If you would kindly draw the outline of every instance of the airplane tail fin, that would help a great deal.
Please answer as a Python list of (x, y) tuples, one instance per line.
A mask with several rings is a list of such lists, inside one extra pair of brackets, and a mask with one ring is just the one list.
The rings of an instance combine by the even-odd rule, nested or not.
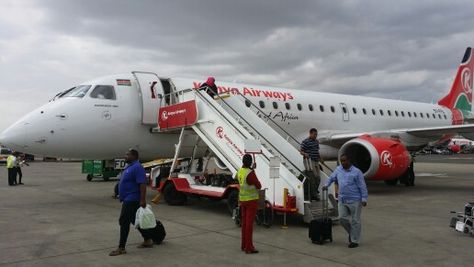
[(466, 50), (461, 63), (458, 69), (453, 83), (451, 89), (447, 95), (438, 101), (438, 104), (446, 107), (452, 109), (457, 109), (466, 114), (470, 114), (472, 107), (473, 85), (473, 81), (474, 61), (471, 47), (468, 47)]

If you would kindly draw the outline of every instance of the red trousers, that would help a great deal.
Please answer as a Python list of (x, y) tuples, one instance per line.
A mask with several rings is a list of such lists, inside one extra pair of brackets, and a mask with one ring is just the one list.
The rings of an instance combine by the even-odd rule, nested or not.
[(257, 210), (257, 200), (250, 201), (240, 201), (241, 219), (241, 227), (242, 235), (241, 250), (246, 251), (251, 251), (255, 250), (252, 239), (253, 229), (254, 222)]

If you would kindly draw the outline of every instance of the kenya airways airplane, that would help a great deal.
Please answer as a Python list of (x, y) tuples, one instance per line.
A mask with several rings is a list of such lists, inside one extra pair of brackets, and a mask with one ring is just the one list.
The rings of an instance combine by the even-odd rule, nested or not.
[[(322, 158), (334, 158), (342, 151), (350, 155), (354, 164), (360, 168), (368, 179), (383, 179), (384, 174), (377, 171), (379, 163), (389, 163), (399, 158), (406, 162), (410, 152), (416, 151), (430, 142), (458, 135), (474, 140), (474, 124), (466, 124), (471, 115), (474, 64), (471, 48), (467, 48), (449, 93), (435, 104), (406, 101), (288, 89), (217, 81), (219, 93), (232, 96), (243, 95), (246, 107), (257, 106), (260, 117), (264, 114), (277, 122), (278, 126), (299, 140), (304, 140), (310, 128), (318, 128)], [(60, 93), (46, 104), (26, 115), (2, 133), (0, 137), (1, 144), (19, 151), (39, 155), (71, 158), (98, 159), (120, 158), (127, 149), (135, 148), (140, 151), (142, 159), (171, 158), (175, 153), (175, 146), (179, 137), (179, 132), (156, 132), (159, 108), (169, 103), (173, 92), (191, 88), (199, 88), (201, 79), (163, 78), (153, 73), (133, 72), (128, 74), (112, 75), (85, 82)], [(404, 173), (409, 164), (401, 164), (397, 173)], [(392, 174), (385, 179), (394, 179)]]

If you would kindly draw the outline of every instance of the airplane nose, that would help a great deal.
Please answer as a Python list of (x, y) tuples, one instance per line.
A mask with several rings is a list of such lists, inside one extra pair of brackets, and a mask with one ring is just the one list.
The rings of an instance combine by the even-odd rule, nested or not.
[(11, 149), (20, 151), (26, 147), (26, 139), (27, 129), (28, 123), (24, 122), (20, 124), (18, 123), (11, 126), (5, 130), (0, 134), (0, 143), (1, 145)]

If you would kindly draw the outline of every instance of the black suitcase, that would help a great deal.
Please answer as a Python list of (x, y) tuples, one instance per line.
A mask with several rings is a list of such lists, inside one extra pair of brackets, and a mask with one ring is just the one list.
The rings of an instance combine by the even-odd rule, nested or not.
[(149, 229), (140, 229), (138, 230), (146, 235), (144, 236), (147, 236), (151, 238), (155, 244), (161, 244), (164, 239), (166, 235), (166, 232), (164, 227), (162, 223), (158, 220), (156, 220), (156, 224), (155, 228)]
[(314, 244), (318, 244), (323, 245), (326, 241), (333, 242), (332, 233), (332, 224), (333, 224), (332, 220), (328, 215), (328, 194), (327, 190), (323, 190), (322, 204), (323, 206), (323, 214), (321, 218), (315, 219), (310, 222), (309, 231), (309, 237)]

